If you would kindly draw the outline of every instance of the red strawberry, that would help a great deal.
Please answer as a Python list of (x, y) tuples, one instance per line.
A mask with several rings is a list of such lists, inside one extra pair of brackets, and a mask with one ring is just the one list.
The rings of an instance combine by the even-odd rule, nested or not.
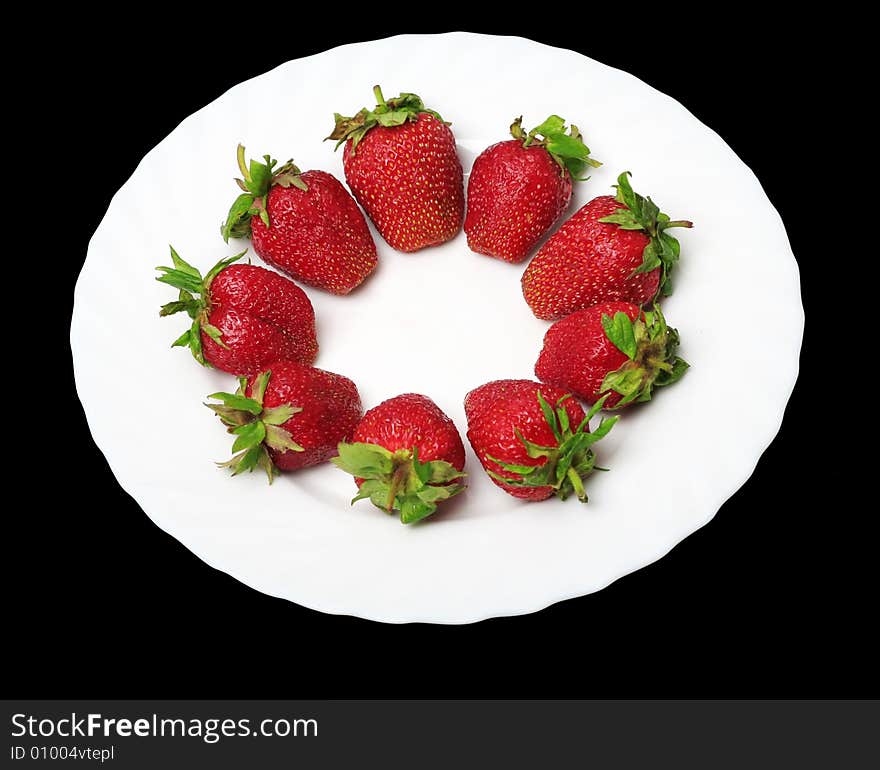
[(560, 116), (552, 115), (539, 126), (526, 134), (521, 127), (522, 117), (517, 118), (511, 126), (512, 140), (496, 143), (482, 152), (475, 161), (468, 181), (467, 212), (464, 227), (470, 250), (514, 263), (525, 259), (537, 243), (557, 221), (569, 204), (572, 190), (571, 178), (580, 180), (587, 165), (598, 167), (601, 163), (592, 159), (577, 127), (572, 124), (569, 135), (565, 131), (564, 121)]
[(338, 139), (337, 146), (346, 143), (343, 158), (346, 180), (355, 197), (367, 213), (384, 239), (396, 250), (410, 252), (450, 240), (461, 228), (464, 210), (463, 173), (456, 151), (455, 139), (448, 125), (437, 112), (427, 109), (418, 95), (406, 93), (386, 102), (377, 85), (374, 90), (378, 105), (371, 112), (364, 108), (351, 118), (335, 114), (336, 126), (328, 139)]
[(354, 432), (353, 443), (340, 443), (339, 456), (332, 460), (338, 467), (354, 476), (360, 490), (352, 502), (368, 497), (378, 507), (388, 512), (398, 509), (402, 523), (412, 523), (433, 514), (438, 503), (463, 491), (465, 486), (462, 482), (465, 457), (461, 438), (453, 422), (433, 401), (422, 395), (409, 393), (386, 400), (366, 413)]
[(554, 320), (604, 301), (621, 300), (640, 305), (671, 293), (670, 272), (679, 259), (679, 242), (665, 231), (672, 227), (693, 227), (690, 221), (671, 221), (651, 200), (632, 192), (626, 171), (618, 177), (617, 197), (605, 196), (594, 199), (572, 215), (545, 244), (527, 268), (522, 279), (523, 294), (534, 314), (541, 319)]
[(236, 454), (220, 466), (231, 468), (234, 475), (260, 467), (267, 473), (270, 484), (279, 470), (294, 470), (324, 462), (337, 454), (337, 444), (350, 438), (362, 412), (360, 397), (354, 382), (343, 376), (289, 361), (276, 361), (269, 368), (250, 378), (241, 378), (239, 389), (234, 393), (213, 393), (208, 398), (219, 400), (222, 404), (207, 404), (236, 437), (232, 450)]
[(464, 404), (469, 427), (467, 436), (481, 464), (496, 484), (512, 496), (531, 501), (541, 501), (554, 494), (565, 500), (573, 491), (582, 502), (588, 501), (582, 482), (595, 468), (595, 458), (591, 446), (610, 431), (618, 417), (603, 420), (594, 433), (590, 433), (589, 420), (601, 407), (601, 400), (586, 414), (570, 393), (556, 387), (527, 380), (497, 380), (479, 387), (467, 394)]
[(324, 171), (301, 172), (290, 160), (275, 170), (276, 161), (265, 155), (263, 164), (252, 159), (249, 166), (245, 164), (244, 147), (239, 144), (237, 156), (243, 179), (235, 179), (243, 192), (233, 203), (221, 232), (226, 242), (231, 237), (250, 237), (257, 254), (268, 263), (306, 284), (340, 295), (349, 293), (373, 271), (377, 264), (377, 251), (364, 216), (351, 196), (336, 178)]
[(179, 299), (161, 307), (160, 317), (184, 311), (193, 319), (191, 327), (171, 345), (189, 347), (197, 361), (237, 375), (247, 375), (280, 358), (295, 360), (305, 364), (313, 363), (318, 351), (313, 308), (306, 294), (290, 280), (270, 270), (248, 264), (234, 265), (246, 252), (220, 261), (203, 278), (198, 270), (184, 261), (171, 246), (172, 267), (158, 267), (164, 274), (156, 279), (179, 289)]
[(535, 367), (536, 376), (544, 382), (566, 390), (593, 404), (605, 394), (604, 409), (610, 409), (650, 400), (653, 388), (671, 384), (679, 380), (688, 368), (688, 364), (675, 354), (680, 339), (676, 330), (668, 327), (659, 308), (643, 313), (637, 306), (624, 302), (607, 302), (574, 313), (553, 324), (546, 333), (543, 347)]

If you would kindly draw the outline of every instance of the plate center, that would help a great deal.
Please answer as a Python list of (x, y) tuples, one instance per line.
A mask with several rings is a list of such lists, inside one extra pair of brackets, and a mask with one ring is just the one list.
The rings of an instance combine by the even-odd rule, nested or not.
[[(337, 298), (309, 290), (316, 308), (322, 367), (339, 366), (339, 371), (353, 378), (362, 390), (366, 407), (401, 392), (416, 391), (434, 399), (452, 415), (470, 389), (491, 379), (530, 376), (546, 324), (534, 318), (520, 293), (520, 278), (525, 265), (513, 265), (469, 251), (463, 231), (449, 243), (410, 254), (396, 253), (383, 243), (379, 244), (380, 266), (376, 273), (349, 297)], [(467, 427), (460, 421), (459, 427), (463, 434)]]

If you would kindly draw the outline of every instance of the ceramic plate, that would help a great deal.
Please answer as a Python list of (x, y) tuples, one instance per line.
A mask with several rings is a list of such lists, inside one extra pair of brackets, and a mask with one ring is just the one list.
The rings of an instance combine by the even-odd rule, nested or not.
[[(318, 610), (391, 622), (422, 621), (456, 623), (531, 612), (558, 601), (592, 592), (660, 557), (708, 520), (746, 480), (777, 431), (796, 377), (803, 324), (798, 271), (781, 221), (756, 178), (724, 142), (681, 105), (632, 76), (581, 55), (519, 38), (459, 34), (406, 36), (338, 48), (293, 62), (239, 85), (185, 120), (147, 156), (114, 198), (90, 245), (76, 291), (71, 337), (77, 386), (92, 432), (119, 482), (154, 522), (208, 563), (258, 590)], [(598, 448), (599, 462), (612, 470), (589, 479), (590, 502), (521, 503), (495, 488), (468, 448), (469, 489), (422, 525), (406, 527), (363, 501), (352, 508), (353, 481), (330, 464), (282, 477), (270, 488), (262, 473), (233, 478), (213, 464), (229, 454), (231, 440), (203, 403), (207, 393), (235, 388), (233, 377), (197, 366), (186, 351), (168, 347), (186, 324), (180, 317), (158, 319), (158, 306), (172, 298), (169, 288), (153, 280), (155, 266), (167, 263), (168, 243), (203, 270), (247, 244), (222, 242), (218, 227), (234, 195), (235, 145), (241, 140), (254, 158), (268, 152), (281, 161), (292, 156), (302, 169), (323, 168), (344, 179), (340, 154), (326, 141), (334, 114), (369, 105), (375, 82), (389, 95), (413, 90), (452, 123), (466, 174), (479, 151), (505, 137), (510, 121), (525, 110), (524, 124), (535, 125), (554, 112), (578, 124), (602, 167), (577, 187), (569, 214), (596, 195), (609, 194), (618, 172), (630, 169), (634, 188), (651, 195), (672, 218), (692, 218), (695, 229), (675, 232), (683, 246), (674, 295), (663, 305), (669, 322), (682, 332), (682, 354), (693, 366), (683, 380), (646, 407), (629, 410)], [(441, 247), (408, 255), (392, 251), (373, 231), (381, 254), (379, 270), (353, 295), (339, 298), (309, 288), (317, 317), (321, 368), (345, 374), (358, 384), (366, 408), (403, 391), (428, 394), (466, 432), (462, 400), (468, 390), (491, 379), (530, 377), (547, 323), (535, 319), (520, 294), (522, 268), (470, 253), (463, 234)], [(746, 305), (763, 308), (760, 316), (735, 312)], [(731, 237), (748, 220), (749, 239)]]

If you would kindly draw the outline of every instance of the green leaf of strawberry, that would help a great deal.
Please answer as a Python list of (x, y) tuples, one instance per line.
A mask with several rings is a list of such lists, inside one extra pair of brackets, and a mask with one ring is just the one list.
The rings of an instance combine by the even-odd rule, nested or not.
[(230, 468), (233, 476), (250, 471), (259, 466), (265, 471), (271, 484), (278, 472), (268, 450), (303, 452), (303, 447), (296, 443), (289, 432), (280, 426), (303, 409), (289, 404), (263, 409), (263, 399), (271, 374), (269, 369), (257, 376), (250, 397), (245, 395), (247, 379), (241, 377), (239, 389), (234, 393), (216, 392), (207, 397), (222, 402), (218, 404), (204, 404), (216, 413), (227, 427), (228, 432), (236, 436), (232, 447), (233, 457), (217, 466)]
[(296, 452), (303, 451), (303, 448), (293, 440), (289, 432), (280, 426), (266, 423), (264, 418), (262, 423), (265, 428), (265, 436), (264, 441), (267, 446), (279, 452), (288, 451), (292, 451)]
[(401, 523), (413, 523), (434, 513), (440, 501), (451, 498), (465, 489), (465, 485), (457, 481), (467, 476), (448, 462), (440, 460), (421, 462), (418, 457), (418, 448), (403, 449), (392, 452), (380, 445), (360, 442), (348, 443), (343, 442), (338, 445), (338, 457), (330, 459), (336, 466), (355, 477), (363, 480), (357, 495), (352, 499), (352, 503), (369, 498), (374, 505), (389, 513), (399, 511)]
[(686, 220), (670, 220), (649, 197), (644, 197), (633, 191), (629, 181), (630, 172), (626, 171), (618, 176), (616, 200), (628, 208), (617, 209), (615, 213), (597, 220), (606, 223), (615, 224), (623, 230), (642, 230), (650, 237), (650, 243), (644, 248), (642, 264), (634, 271), (633, 275), (661, 268), (661, 274), (658, 295), (668, 296), (672, 290), (670, 274), (680, 255), (680, 243), (673, 237), (664, 231), (670, 228), (677, 227), (692, 228), (694, 223)]
[(244, 396), (239, 393), (232, 394), (223, 392), (218, 392), (209, 395), (208, 398), (214, 399), (222, 401), (225, 406), (235, 410), (245, 411), (255, 416), (260, 415), (263, 409), (261, 402)]
[(625, 312), (617, 312), (612, 319), (607, 315), (602, 316), (602, 325), (607, 337), (616, 347), (630, 359), (635, 357), (637, 349), (635, 334), (632, 322)]
[(383, 479), (393, 471), (393, 453), (383, 447), (375, 444), (359, 443), (343, 443), (338, 446), (338, 457), (331, 460), (337, 467), (357, 477), (367, 479)]
[(266, 206), (267, 195), (272, 187), (276, 185), (284, 187), (294, 186), (304, 191), (309, 188), (300, 176), (301, 172), (291, 159), (275, 170), (277, 161), (269, 155), (263, 155), (263, 162), (251, 159), (248, 165), (245, 160), (245, 147), (239, 143), (237, 150), (237, 161), (242, 177), (235, 180), (242, 192), (234, 201), (221, 228), (221, 235), (227, 243), (230, 237), (239, 238), (246, 238), (251, 236), (251, 220), (253, 216), (259, 216), (267, 227), (271, 226), (269, 215)]
[(680, 380), (690, 365), (675, 353), (679, 344), (679, 336), (676, 329), (668, 327), (659, 306), (633, 321), (623, 312), (616, 312), (613, 318), (603, 313), (602, 325), (608, 339), (630, 359), (618, 369), (605, 375), (600, 391), (614, 391), (624, 397), (612, 408), (616, 409), (633, 402), (644, 402), (650, 400), (654, 388), (671, 384)]
[(536, 146), (544, 147), (563, 170), (567, 170), (573, 179), (583, 181), (589, 178), (581, 176), (588, 166), (600, 167), (602, 163), (590, 157), (590, 149), (586, 145), (578, 128), (573, 123), (566, 134), (564, 119), (556, 115), (551, 115), (541, 124), (527, 133), (522, 128), (522, 116), (516, 118), (511, 126), (510, 132), (514, 139), (523, 139), (523, 147)]
[(228, 242), (229, 237), (238, 238), (247, 238), (250, 234), (250, 218), (256, 196), (250, 193), (242, 193), (234, 201), (228, 213), (227, 218), (221, 230), (224, 241)]
[(281, 425), (291, 418), (298, 410), (290, 405), (287, 404), (263, 410), (261, 420), (268, 426), (276, 426)]
[(257, 420), (237, 427), (232, 431), (237, 437), (233, 444), (232, 451), (237, 452), (243, 449), (249, 449), (262, 443), (266, 436), (266, 427), (262, 421)]
[(416, 121), (420, 113), (430, 114), (440, 121), (445, 122), (439, 113), (427, 108), (419, 96), (411, 93), (401, 93), (397, 98), (386, 100), (383, 95), (380, 86), (376, 85), (373, 90), (377, 103), (373, 110), (363, 108), (351, 118), (334, 113), (334, 129), (325, 140), (337, 140), (335, 149), (350, 139), (352, 140), (351, 153), (356, 152), (357, 146), (369, 130), (378, 125), (389, 127), (398, 126), (410, 121)]
[(597, 468), (591, 446), (606, 436), (616, 422), (617, 417), (603, 419), (595, 431), (589, 432), (589, 422), (600, 410), (607, 396), (601, 398), (592, 407), (576, 429), (572, 432), (567, 413), (561, 406), (570, 395), (565, 395), (558, 400), (554, 408), (547, 401), (539, 390), (536, 396), (542, 412), (553, 434), (558, 440), (557, 446), (539, 446), (527, 441), (519, 430), (515, 432), (530, 458), (546, 457), (546, 461), (541, 465), (530, 466), (508, 463), (490, 455), (488, 459), (500, 466), (505, 472), (520, 475), (518, 480), (487, 469), (489, 475), (505, 485), (515, 487), (551, 487), (560, 499), (565, 499), (574, 493), (581, 502), (587, 502), (587, 497), (583, 484), (584, 479)]
[(161, 306), (159, 314), (161, 318), (184, 311), (193, 320), (191, 327), (174, 341), (170, 347), (189, 347), (194, 358), (203, 365), (208, 365), (204, 358), (201, 341), (202, 331), (222, 347), (226, 347), (219, 329), (207, 322), (211, 310), (209, 289), (212, 280), (219, 272), (245, 255), (246, 251), (220, 260), (203, 278), (199, 270), (183, 260), (171, 245), (170, 252), (173, 267), (160, 266), (155, 269), (163, 274), (155, 279), (179, 290), (179, 299)]

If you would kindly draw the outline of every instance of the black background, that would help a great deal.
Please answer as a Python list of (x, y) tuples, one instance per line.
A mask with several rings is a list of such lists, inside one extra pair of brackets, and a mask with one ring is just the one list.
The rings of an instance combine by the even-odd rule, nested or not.
[[(610, 10), (550, 32), (527, 23), (512, 28), (498, 20), (477, 30), (522, 35), (576, 50), (632, 73), (678, 100), (722, 136), (755, 172), (784, 219), (801, 271), (807, 322), (800, 378), (779, 436), (765, 453), (754, 475), (712, 521), (658, 562), (591, 596), (565, 602), (528, 617), (492, 620), (465, 627), (388, 626), (346, 617), (329, 617), (257, 593), (205, 565), (152, 523), (118, 485), (91, 439), (75, 393), (66, 340), (75, 282), (91, 235), (103, 217), (107, 203), (144, 155), (185, 117), (235, 84), (288, 60), (338, 44), (416, 29), (372, 26), (362, 17), (327, 24), (323, 32), (242, 19), (231, 32), (217, 33), (161, 17), (162, 27), (109, 35), (45, 33), (40, 44), (54, 62), (49, 76), (34, 75), (34, 134), (22, 148), (44, 170), (39, 187), (27, 189), (16, 216), (39, 217), (22, 247), (41, 253), (46, 273), (41, 286), (58, 294), (39, 305), (53, 332), (27, 341), (42, 348), (36, 366), (58, 374), (36, 377), (42, 406), (53, 404), (52, 430), (31, 430), (36, 453), (18, 457), (32, 483), (33, 502), (8, 506), (6, 640), (11, 648), (5, 686), (13, 697), (271, 697), (521, 695), (563, 696), (862, 695), (877, 691), (876, 671), (869, 671), (867, 621), (873, 588), (856, 546), (866, 540), (867, 509), (846, 503), (848, 453), (831, 427), (847, 419), (848, 398), (829, 384), (833, 342), (822, 316), (829, 290), (828, 251), (815, 232), (830, 208), (815, 196), (824, 142), (828, 139), (829, 94), (817, 98), (816, 82), (828, 73), (816, 52), (834, 35), (826, 27), (801, 36), (769, 23), (721, 25), (671, 18), (638, 24)], [(731, 313), (763, 312), (742, 297)], [(729, 237), (748, 240), (748, 221)]]

